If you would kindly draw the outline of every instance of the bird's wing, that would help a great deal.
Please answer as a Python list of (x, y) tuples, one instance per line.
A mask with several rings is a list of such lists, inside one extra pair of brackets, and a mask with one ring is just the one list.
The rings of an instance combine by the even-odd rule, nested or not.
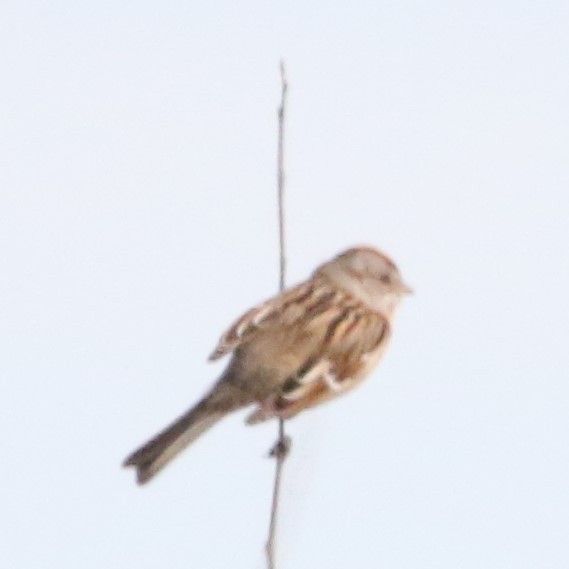
[(304, 363), (294, 375), (288, 378), (277, 393), (250, 416), (247, 421), (252, 424), (277, 416), (288, 418), (293, 416), (302, 410), (319, 404), (351, 389), (365, 378), (378, 361), (386, 346), (390, 336), (390, 327), (388, 319), (376, 312), (372, 311), (358, 303), (338, 303), (335, 307), (336, 312), (334, 317), (330, 318), (319, 352), (310, 360)]
[(249, 341), (259, 332), (275, 326), (292, 326), (306, 313), (307, 307), (327, 304), (334, 294), (331, 288), (318, 286), (312, 281), (307, 281), (282, 293), (263, 303), (249, 310), (233, 323), (229, 329), (222, 335), (215, 349), (209, 357), (209, 361), (214, 361), (233, 351), (245, 342)]

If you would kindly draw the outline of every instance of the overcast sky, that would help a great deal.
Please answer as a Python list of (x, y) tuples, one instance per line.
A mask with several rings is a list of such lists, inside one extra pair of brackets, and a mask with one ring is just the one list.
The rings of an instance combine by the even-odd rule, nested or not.
[(565, 1), (229, 2), (7, 1), (0, 6), (0, 443), (1, 450), (0, 565), (7, 568), (108, 569), (262, 569), (274, 463), (264, 457), (275, 438), (276, 424), (245, 428), (243, 412), (229, 418), (186, 452), (150, 485), (141, 489), (120, 465), (126, 455), (194, 402), (224, 368), (205, 361), (224, 328), (247, 307), (272, 295), (279, 285), (275, 194), (276, 112), (279, 96), (278, 60), (285, 57), (290, 81), (287, 163), (288, 283), (304, 279), (316, 265), (352, 244), (371, 243), (392, 255), (415, 292), (396, 317), (393, 342), (383, 364), (357, 392), (290, 422), (295, 449), (286, 467), (279, 539), (279, 568), (481, 569), (566, 569), (569, 565), (569, 363), (569, 4)]

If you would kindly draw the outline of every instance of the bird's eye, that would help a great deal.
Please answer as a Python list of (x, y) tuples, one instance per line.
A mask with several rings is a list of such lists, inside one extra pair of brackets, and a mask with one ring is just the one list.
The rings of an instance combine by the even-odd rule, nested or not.
[(382, 274), (380, 277), (380, 281), (386, 284), (390, 283), (391, 281), (391, 280), (390, 276), (386, 274)]

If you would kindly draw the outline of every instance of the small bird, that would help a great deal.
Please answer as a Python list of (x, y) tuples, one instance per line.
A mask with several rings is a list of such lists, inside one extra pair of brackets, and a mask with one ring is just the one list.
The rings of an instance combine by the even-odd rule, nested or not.
[(347, 250), (319, 267), (308, 280), (251, 309), (242, 316), (223, 334), (209, 360), (213, 361), (231, 353), (231, 358), (225, 370), (209, 392), (199, 402), (144, 445), (127, 457), (123, 465), (135, 468), (139, 485), (147, 482), (192, 442), (223, 418), (232, 412), (252, 404), (258, 405), (247, 419), (249, 425), (275, 418), (289, 419), (304, 410), (316, 406), (350, 390), (361, 382), (379, 362), (390, 339), (392, 318), (401, 298), (412, 291), (403, 281), (396, 266), (390, 258), (372, 247), (359, 247)]

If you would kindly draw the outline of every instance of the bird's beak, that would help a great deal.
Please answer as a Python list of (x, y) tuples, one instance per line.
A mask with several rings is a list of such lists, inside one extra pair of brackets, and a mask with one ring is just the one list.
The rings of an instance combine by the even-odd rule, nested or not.
[(413, 289), (406, 284), (402, 282), (401, 283), (400, 288), (400, 292), (403, 294), (409, 294), (407, 295), (414, 294), (414, 293)]

